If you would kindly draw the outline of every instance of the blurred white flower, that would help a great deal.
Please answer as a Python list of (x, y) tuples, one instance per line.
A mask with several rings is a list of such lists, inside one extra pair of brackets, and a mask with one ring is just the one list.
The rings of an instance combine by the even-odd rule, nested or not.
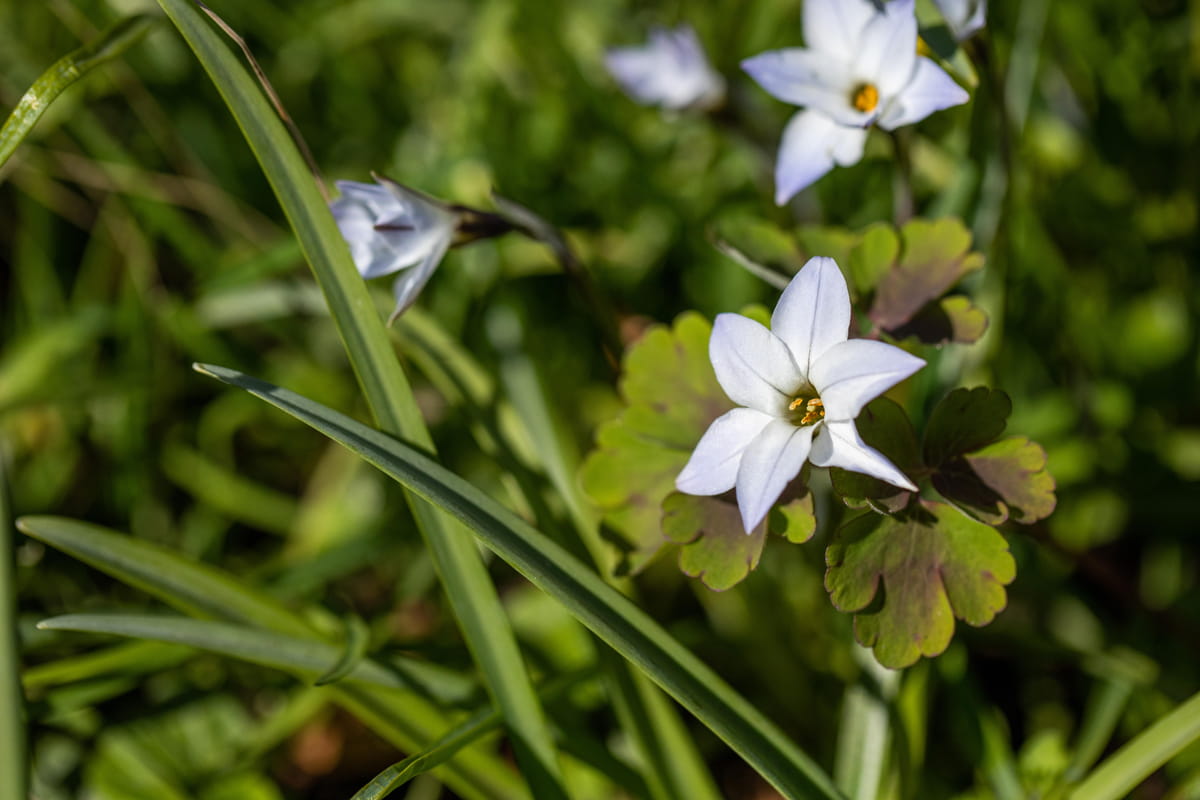
[(987, 0), (934, 0), (935, 4), (941, 13), (956, 40), (963, 41), (969, 38), (976, 32), (984, 27), (986, 22)]
[(914, 484), (883, 455), (863, 442), (853, 422), (865, 404), (922, 367), (925, 362), (892, 345), (872, 340), (847, 338), (852, 312), (846, 282), (833, 258), (813, 258), (801, 269), (785, 289), (773, 313), (770, 328), (737, 314), (720, 314), (714, 323), (708, 352), (718, 381), (730, 399), (741, 405), (714, 420), (676, 480), (677, 490), (694, 495), (719, 495), (734, 488), (745, 531), (749, 533), (763, 520), (784, 489), (799, 473), (806, 460), (820, 467), (838, 467), (866, 474), (916, 492)]
[(404, 270), (392, 285), (397, 305), (388, 322), (393, 320), (412, 304), (437, 267), (454, 240), (460, 217), (455, 210), (402, 185), (381, 176), (375, 176), (377, 184), (342, 181), (335, 182), (341, 196), (331, 204), (331, 211), (347, 243), (359, 272), (366, 280)]
[(917, 24), (912, 0), (891, 0), (879, 7), (871, 0), (804, 0), (803, 23), (808, 47), (769, 51), (742, 61), (742, 68), (774, 97), (807, 108), (794, 116), (785, 129), (776, 166), (776, 203), (781, 205), (837, 165), (849, 166), (861, 159), (869, 125), (877, 124), (886, 131), (918, 121), (935, 111), (966, 102), (970, 95), (931, 60), (917, 54)]
[(723, 78), (711, 68), (696, 33), (690, 26), (682, 25), (673, 30), (654, 28), (646, 45), (608, 50), (605, 59), (606, 68), (627, 93), (640, 103), (676, 110), (694, 107), (709, 108), (720, 104), (724, 97), (725, 85)]

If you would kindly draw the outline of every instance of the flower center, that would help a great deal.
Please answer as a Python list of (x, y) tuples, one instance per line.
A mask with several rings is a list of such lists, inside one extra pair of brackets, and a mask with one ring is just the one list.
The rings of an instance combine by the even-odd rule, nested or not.
[(851, 96), (851, 103), (854, 108), (862, 112), (871, 112), (877, 107), (879, 100), (879, 92), (875, 85), (868, 83), (863, 83), (854, 90)]
[(797, 394), (788, 406), (788, 419), (798, 427), (811, 426), (825, 417), (825, 411), (822, 400), (816, 396), (810, 396), (803, 394)]

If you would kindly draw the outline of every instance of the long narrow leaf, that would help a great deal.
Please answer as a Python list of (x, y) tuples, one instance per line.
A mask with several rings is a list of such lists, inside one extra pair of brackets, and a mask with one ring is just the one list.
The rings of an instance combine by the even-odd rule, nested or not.
[[(315, 637), (313, 630), (299, 617), (271, 598), (241, 583), (228, 574), (212, 566), (197, 563), (163, 547), (75, 520), (35, 516), (19, 518), (17, 525), (26, 534), (157, 598), (190, 616), (234, 622), (297, 637)], [(328, 687), (338, 702), (399, 748), (408, 752), (417, 751), (442, 734), (448, 726), (448, 719), (422, 695), (404, 689), (387, 690), (363, 684), (338, 683)], [(471, 750), (460, 753), (438, 776), (464, 797), (496, 799), (524, 796), (511, 770), (487, 754)]]
[(56, 62), (37, 79), (21, 99), (0, 130), (0, 168), (5, 164), (52, 102), (67, 88), (88, 74), (92, 69), (121, 55), (141, 38), (156, 21), (154, 16), (143, 14), (124, 19), (103, 33), (97, 40), (70, 53)]
[[(189, 646), (276, 669), (288, 671), (315, 679), (341, 660), (343, 650), (328, 643), (266, 631), (262, 629), (228, 623), (160, 615), (124, 613), (120, 614), (70, 614), (50, 618), (37, 623), (40, 629), (103, 633), (134, 638)], [(370, 660), (361, 660), (341, 679), (390, 688), (402, 688), (406, 684), (397, 674)]]
[(1157, 721), (1105, 760), (1084, 780), (1075, 787), (1069, 796), (1070, 800), (1115, 800), (1127, 796), (1130, 791), (1183, 749), (1200, 738), (1200, 693), (1198, 693)]
[(567, 552), (474, 487), (416, 449), (297, 394), (225, 368), (197, 364), (197, 370), (255, 394), (352, 450), (400, 483), (458, 517), (488, 546), (536, 585), (562, 602), (566, 609), (647, 674), (735, 750), (766, 779), (788, 797), (840, 798), (829, 776), (757, 710), (649, 616)]
[[(434, 448), (406, 378), (396, 358), (385, 329), (306, 163), (285, 127), (249, 75), (190, 0), (158, 0), (214, 82), (247, 139), (292, 226), (324, 294), (355, 371), (380, 428), (413, 441), (430, 451)], [(555, 752), (547, 725), (509, 624), (481, 558), (468, 537), (435, 508), (409, 496), (409, 502), (468, 645), (485, 676), (488, 688), (508, 723), (517, 760), (539, 798), (564, 798)]]
[(13, 528), (7, 490), (6, 465), (6, 453), (0, 441), (0, 797), (24, 798), (27, 794), (28, 760), (26, 756), (25, 719), (18, 650), (16, 615), (16, 585), (14, 565), (15, 548), (13, 540)]

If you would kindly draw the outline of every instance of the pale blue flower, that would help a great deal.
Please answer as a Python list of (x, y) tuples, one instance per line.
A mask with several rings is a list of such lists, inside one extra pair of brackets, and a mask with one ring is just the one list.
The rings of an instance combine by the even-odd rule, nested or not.
[(607, 69), (627, 93), (640, 103), (675, 110), (690, 108), (709, 108), (717, 105), (724, 99), (725, 81), (710, 66), (695, 31), (690, 26), (682, 25), (672, 30), (658, 28), (652, 29), (648, 42), (641, 46), (611, 49), (606, 53), (605, 62)]
[(342, 180), (335, 183), (342, 196), (331, 203), (331, 210), (360, 273), (366, 280), (401, 271), (393, 286), (396, 305), (390, 319), (394, 319), (410, 306), (434, 272), (454, 240), (460, 217), (453, 209), (389, 179), (376, 176), (377, 185)]
[(955, 39), (963, 42), (985, 26), (987, 9), (987, 0), (934, 0)]
[(807, 47), (769, 51), (743, 61), (742, 66), (767, 92), (786, 102), (807, 107), (793, 117), (784, 134), (776, 167), (776, 202), (781, 205), (837, 165), (848, 166), (861, 159), (869, 125), (889, 130), (919, 121), (935, 111), (966, 102), (970, 95), (929, 58), (917, 55), (917, 24), (912, 0), (891, 0), (879, 7), (871, 0), (804, 0), (803, 21)]

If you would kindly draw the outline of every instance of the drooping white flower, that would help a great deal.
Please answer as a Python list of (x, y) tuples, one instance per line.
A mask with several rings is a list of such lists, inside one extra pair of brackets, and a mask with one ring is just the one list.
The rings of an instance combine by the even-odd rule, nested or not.
[(984, 27), (986, 22), (987, 0), (934, 0), (935, 4), (943, 16), (952, 34), (958, 42), (964, 41)]
[(661, 28), (652, 29), (647, 45), (612, 49), (607, 52), (605, 62), (607, 69), (627, 93), (640, 103), (675, 110), (693, 107), (708, 108), (719, 104), (724, 97), (725, 83), (722, 77), (711, 68), (696, 33), (690, 26), (682, 25), (672, 30)]
[(876, 124), (886, 130), (913, 123), (935, 111), (966, 102), (970, 95), (933, 61), (917, 54), (917, 24), (912, 0), (891, 0), (879, 7), (871, 0), (804, 0), (803, 23), (808, 47), (767, 51), (742, 62), (743, 69), (774, 97), (807, 108), (794, 116), (785, 130), (776, 167), (776, 202), (781, 205), (837, 165), (847, 166), (860, 161), (869, 126)]
[(331, 204), (331, 210), (361, 275), (367, 279), (402, 271), (393, 285), (396, 307), (391, 316), (392, 321), (412, 304), (433, 273), (454, 240), (460, 216), (455, 210), (402, 185), (381, 176), (375, 176), (377, 184), (342, 181), (335, 182), (341, 196)]
[(797, 476), (806, 460), (819, 467), (835, 467), (860, 472), (916, 492), (914, 484), (882, 454), (864, 443), (853, 422), (867, 403), (923, 366), (925, 362), (894, 346), (874, 340), (847, 339), (852, 312), (846, 282), (833, 258), (812, 258), (786, 287), (773, 313), (770, 330), (745, 316), (721, 313), (715, 320), (708, 350), (718, 382), (730, 398), (740, 406), (717, 418), (704, 434), (676, 481), (676, 489), (687, 494), (716, 495), (734, 489), (746, 533), (751, 531), (762, 521), (787, 485)]

